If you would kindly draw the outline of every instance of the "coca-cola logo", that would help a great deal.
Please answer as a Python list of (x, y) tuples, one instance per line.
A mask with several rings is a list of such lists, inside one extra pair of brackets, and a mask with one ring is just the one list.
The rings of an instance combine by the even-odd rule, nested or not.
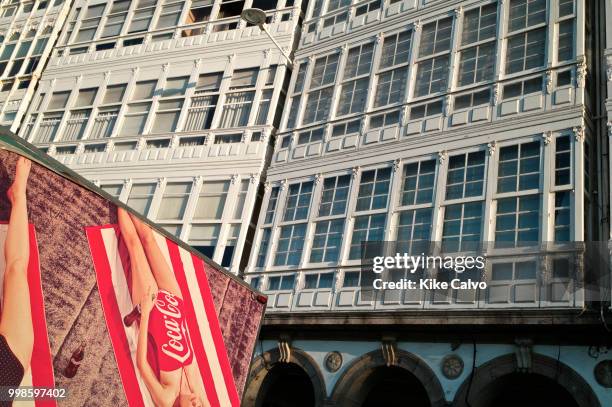
[(168, 356), (176, 360), (182, 364), (191, 356), (191, 349), (186, 340), (187, 336), (185, 323), (179, 307), (179, 301), (175, 296), (165, 291), (160, 291), (154, 302), (155, 307), (162, 315), (166, 332), (167, 341), (161, 345), (162, 352)]

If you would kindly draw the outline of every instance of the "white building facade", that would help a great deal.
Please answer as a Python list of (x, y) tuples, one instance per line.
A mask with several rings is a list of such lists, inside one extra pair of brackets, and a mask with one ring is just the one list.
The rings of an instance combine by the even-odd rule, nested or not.
[(12, 131), (16, 132), (35, 91), (38, 80), (52, 51), (58, 35), (69, 11), (70, 3), (63, 0), (41, 0), (29, 1), (5, 0), (0, 5), (0, 125), (10, 126)]
[[(252, 6), (252, 1), (223, 2), (205, 1), (193, 2), (117, 0), (113, 1), (75, 1), (22, 126), (19, 134), (145, 215), (235, 273), (239, 272), (244, 247), (250, 244), (251, 219), (270, 153), (270, 143), (275, 133), (289, 73), (286, 60), (258, 27), (248, 26), (239, 17), (242, 8)], [(300, 3), (289, 0), (281, 4), (264, 2), (259, 6), (268, 9), (269, 30), (281, 46), (291, 49), (301, 14)]]
[[(291, 393), (315, 405), (365, 406), (390, 405), (559, 405), (602, 406), (612, 403), (612, 394), (600, 371), (611, 363), (596, 345), (604, 336), (598, 314), (607, 289), (592, 288), (585, 257), (571, 242), (607, 241), (607, 223), (606, 171), (596, 163), (608, 147), (598, 114), (600, 85), (598, 77), (600, 55), (594, 50), (603, 29), (597, 22), (603, 6), (600, 2), (564, 0), (446, 1), (322, 1), (309, 3), (280, 130), (268, 175), (254, 246), (246, 272), (247, 280), (269, 296), (266, 322), (244, 405), (287, 405)], [(362, 269), (362, 244), (365, 240), (399, 242), (398, 251), (454, 254), (477, 252), (487, 256), (484, 272), (424, 268), (413, 274), (403, 270), (391, 272), (392, 281), (431, 279), (487, 282), (487, 289), (451, 290), (371, 290), (372, 271)], [(281, 390), (289, 385), (286, 377), (293, 377), (294, 388), (284, 396)], [(548, 337), (537, 334), (538, 325), (548, 326)], [(430, 252), (424, 242), (438, 242)], [(560, 345), (558, 334), (568, 340)]]

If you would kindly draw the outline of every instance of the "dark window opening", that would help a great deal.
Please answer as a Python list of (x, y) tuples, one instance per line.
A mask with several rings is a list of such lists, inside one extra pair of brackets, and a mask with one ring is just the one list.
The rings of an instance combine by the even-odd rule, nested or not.
[(124, 47), (138, 45), (143, 43), (143, 38), (141, 37), (139, 38), (137, 38), (127, 39), (123, 41), (123, 45)]
[(217, 18), (219, 19), (228, 17), (239, 16), (241, 13), (244, 5), (244, 1), (236, 1), (234, 2), (221, 4)]
[(264, 10), (269, 10), (276, 9), (277, 4), (277, 0), (254, 0), (251, 7), (256, 8), (258, 8)]
[(96, 51), (112, 49), (115, 48), (115, 42), (110, 42), (112, 43), (97, 44), (96, 47)]

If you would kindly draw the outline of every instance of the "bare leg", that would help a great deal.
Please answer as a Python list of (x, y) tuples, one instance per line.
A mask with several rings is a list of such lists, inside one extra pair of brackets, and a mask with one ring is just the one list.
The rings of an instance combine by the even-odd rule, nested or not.
[(174, 274), (163, 255), (158, 245), (153, 232), (149, 226), (141, 222), (136, 216), (130, 215), (143, 247), (153, 274), (159, 288), (165, 290), (182, 299), (182, 295)]
[(121, 208), (118, 208), (118, 218), (121, 234), (127, 247), (130, 258), (132, 286), (132, 303), (136, 305), (141, 303), (142, 297), (146, 294), (149, 287), (153, 287), (153, 292), (157, 292), (157, 285), (151, 270), (141, 243), (128, 212)]
[(21, 156), (17, 161), (14, 181), (7, 193), (8, 198), (11, 202), (11, 211), (7, 234), (4, 248), (6, 264), (4, 279), (4, 288), (3, 311), (0, 320), (0, 332), (5, 338), (9, 346), (21, 363), (26, 371), (29, 367), (32, 353), (34, 338), (27, 273), (29, 260), (29, 237), (27, 211), (26, 192), (27, 181), (31, 166), (31, 161)]

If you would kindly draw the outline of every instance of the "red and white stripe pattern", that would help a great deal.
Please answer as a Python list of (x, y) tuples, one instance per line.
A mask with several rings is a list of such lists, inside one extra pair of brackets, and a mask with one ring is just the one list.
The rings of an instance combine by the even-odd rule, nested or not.
[[(30, 302), (34, 335), (34, 344), (30, 366), (26, 370), (25, 374), (20, 386), (51, 387), (55, 386), (50, 348), (49, 344), (40, 274), (38, 247), (34, 226), (29, 224), (29, 237), (30, 255), (28, 265), (28, 284), (30, 295)], [(8, 225), (5, 221), (0, 226), (0, 305), (3, 297), (3, 280), (5, 263), (4, 248)], [(57, 406), (56, 401), (51, 399), (39, 399), (35, 401), (19, 401), (20, 406), (50, 407)]]
[[(174, 272), (184, 300), (187, 326), (193, 345), (195, 357), (193, 363), (197, 366), (209, 402), (213, 407), (240, 406), (240, 401), (236, 389), (210, 290), (206, 277), (203, 260), (180, 247), (171, 240), (156, 233), (156, 238), (163, 255)], [(130, 293), (129, 258), (118, 229), (115, 225), (87, 228), (87, 234), (96, 272), (98, 285), (107, 324), (127, 400), (130, 406), (155, 406), (136, 366), (137, 324), (125, 328), (122, 318), (133, 309)]]

